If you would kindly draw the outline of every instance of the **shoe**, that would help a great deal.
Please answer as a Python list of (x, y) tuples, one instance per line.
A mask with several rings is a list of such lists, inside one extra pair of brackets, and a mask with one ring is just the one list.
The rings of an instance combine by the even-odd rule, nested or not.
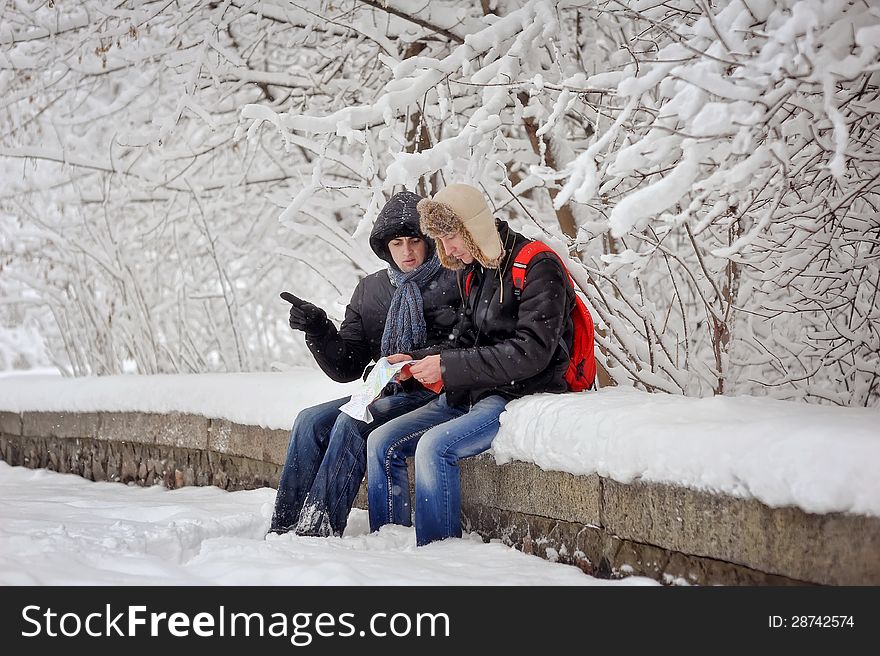
[(292, 529), (296, 535), (304, 537), (332, 537), (334, 534), (329, 521), (328, 514), (315, 505), (302, 507), (296, 526)]

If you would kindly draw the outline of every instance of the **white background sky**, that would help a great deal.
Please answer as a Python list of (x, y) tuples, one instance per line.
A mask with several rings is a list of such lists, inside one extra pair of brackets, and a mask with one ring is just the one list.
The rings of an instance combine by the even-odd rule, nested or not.
[[(57, 584), (394, 585), (608, 585), (575, 569), (522, 554), (497, 543), (483, 544), (476, 535), (415, 549), (413, 529), (391, 526), (370, 535), (365, 511), (354, 510), (344, 537), (327, 539), (274, 536), (264, 539), (274, 500), (274, 488), (229, 493), (212, 487), (171, 490), (89, 482), (76, 476), (10, 467), (0, 463), (0, 584)], [(580, 474), (596, 472), (623, 482), (639, 479), (661, 481), (757, 498), (771, 506), (796, 505), (812, 512), (844, 511), (880, 516), (880, 486), (875, 468), (880, 459), (880, 423), (874, 410), (817, 406), (751, 397), (684, 398), (617, 388), (576, 395), (540, 395), (509, 404), (493, 448), (497, 461), (526, 460), (545, 468)], [(303, 368), (284, 373), (96, 377), (73, 379), (42, 375), (0, 377), (0, 410), (19, 412), (29, 410), (188, 412), (271, 428), (288, 428), (301, 407), (354, 392), (358, 384), (337, 385), (315, 370)], [(632, 577), (621, 584), (655, 584), (649, 579)]]

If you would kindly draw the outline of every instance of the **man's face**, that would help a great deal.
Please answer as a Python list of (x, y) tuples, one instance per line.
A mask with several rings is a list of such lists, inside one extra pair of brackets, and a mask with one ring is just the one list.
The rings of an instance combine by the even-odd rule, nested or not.
[(424, 241), (418, 237), (399, 237), (390, 240), (388, 243), (388, 248), (394, 262), (402, 273), (407, 273), (419, 267), (426, 260), (427, 247)]
[(456, 232), (438, 237), (447, 255), (458, 259), (465, 264), (469, 264), (473, 262), (474, 258), (465, 243), (461, 231)]

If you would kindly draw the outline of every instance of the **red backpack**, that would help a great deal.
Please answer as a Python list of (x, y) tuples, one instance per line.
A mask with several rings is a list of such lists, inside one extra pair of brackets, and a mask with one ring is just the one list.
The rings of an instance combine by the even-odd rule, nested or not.
[[(594, 349), (594, 324), (591, 316), (582, 299), (575, 293), (575, 306), (570, 314), (573, 324), (573, 339), (572, 348), (569, 354), (569, 365), (564, 376), (569, 390), (577, 392), (593, 388), (596, 372), (596, 363)], [(520, 298), (525, 282), (526, 270), (533, 257), (539, 253), (548, 252), (558, 256), (551, 248), (542, 242), (536, 240), (529, 243), (521, 249), (514, 260), (511, 271), (516, 299)], [(469, 293), (473, 272), (470, 272), (465, 281), (465, 294)], [(574, 292), (574, 282), (569, 273), (569, 282)], [(568, 273), (564, 263), (559, 259), (564, 270)]]

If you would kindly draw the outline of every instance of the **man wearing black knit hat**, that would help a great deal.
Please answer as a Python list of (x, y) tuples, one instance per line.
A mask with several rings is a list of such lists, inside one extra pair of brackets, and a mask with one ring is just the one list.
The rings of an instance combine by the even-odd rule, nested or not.
[[(305, 331), (306, 342), (320, 368), (334, 381), (350, 382), (361, 376), (366, 366), (384, 356), (435, 345), (447, 337), (456, 319), (456, 309), (460, 299), (454, 274), (439, 265), (433, 241), (421, 232), (416, 205), (422, 198), (408, 191), (394, 195), (377, 215), (369, 242), (375, 253), (389, 266), (360, 280), (349, 303), (342, 324), (338, 330), (323, 310), (286, 292), (281, 296), (290, 303), (289, 323), (292, 329)], [(293, 532), (304, 536), (342, 535), (366, 468), (365, 453), (367, 436), (372, 429), (435, 398), (436, 394), (412, 379), (390, 384), (369, 407), (372, 423), (360, 422), (339, 410), (351, 397), (339, 399), (301, 410), (292, 428), (286, 461), (280, 479), (269, 533)]]

